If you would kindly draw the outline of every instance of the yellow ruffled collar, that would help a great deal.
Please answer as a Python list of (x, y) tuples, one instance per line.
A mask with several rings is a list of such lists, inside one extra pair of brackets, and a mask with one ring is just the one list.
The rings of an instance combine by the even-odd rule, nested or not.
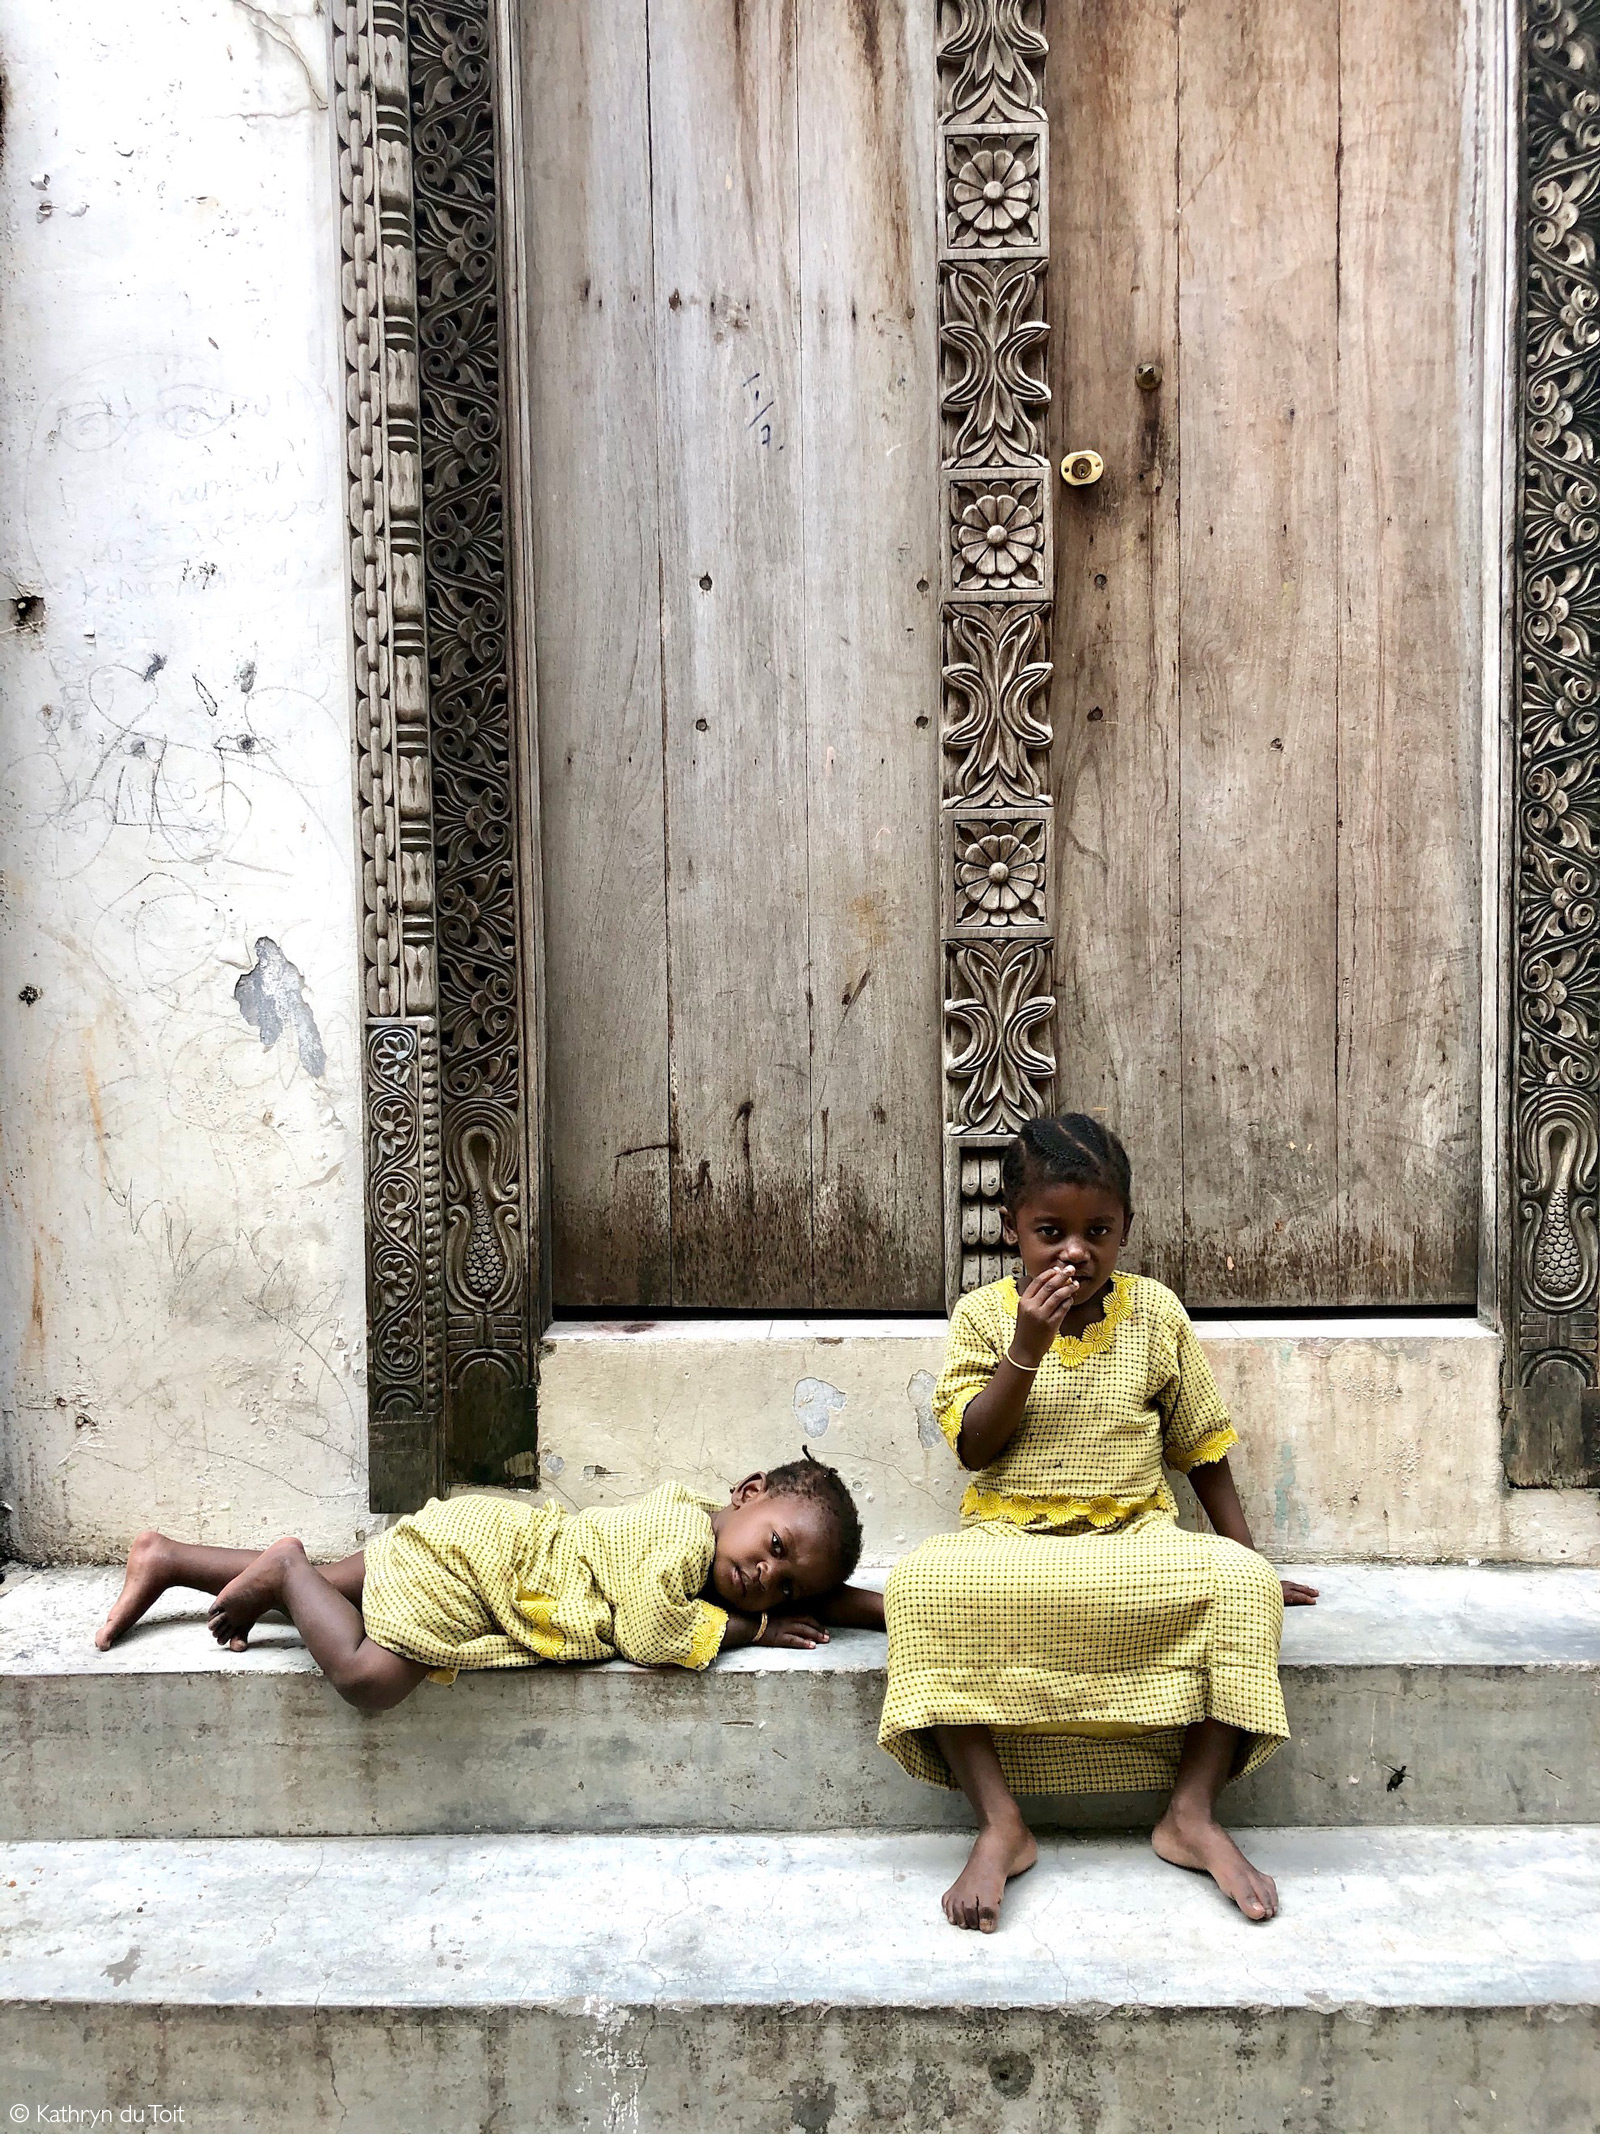
[[(1112, 1346), (1118, 1325), (1127, 1317), (1133, 1306), (1133, 1277), (1118, 1271), (1111, 1276), (1111, 1288), (1102, 1305), (1102, 1318), (1088, 1326), (1082, 1336), (1058, 1335), (1053, 1343), (1051, 1352), (1064, 1368), (1073, 1368), (1094, 1356), (1106, 1353)], [(1018, 1293), (1014, 1278), (1006, 1277), (1003, 1286), (1003, 1300), (1014, 1316), (1018, 1306)]]

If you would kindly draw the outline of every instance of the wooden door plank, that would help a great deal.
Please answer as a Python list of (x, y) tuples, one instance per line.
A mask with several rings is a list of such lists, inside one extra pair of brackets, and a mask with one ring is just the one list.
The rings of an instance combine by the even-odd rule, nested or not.
[(1341, 16), (1340, 381), (1340, 1106), (1341, 1302), (1473, 1303), (1477, 1294), (1479, 943), (1477, 733), (1479, 419), (1470, 166), (1464, 169), (1467, 21), (1454, 0), (1343, 0)]
[(812, 1097), (816, 1304), (833, 1308), (938, 1310), (942, 1307), (940, 989), (938, 914), (938, 396), (934, 248), (935, 0), (799, 0), (800, 222), (811, 988), (816, 1045)]
[(1188, 0), (1181, 23), (1179, 153), (1182, 529), (1180, 666), (1186, 1292), (1195, 1303), (1328, 1303), (1337, 1291), (1336, 1064), (1337, 285), (1338, 14), (1322, 0)]
[[(1178, 0), (1131, 0), (1117, 7), (1062, 9), (1053, 24), (1048, 84), (1052, 147), (1051, 460), (1084, 445), (1102, 452), (1106, 472), (1095, 488), (1058, 491), (1053, 693), (1054, 879), (1057, 1093), (1061, 1107), (1097, 1113), (1125, 1139), (1134, 1164), (1138, 1219), (1125, 1264), (1181, 1288), (1183, 1167), (1177, 654), (1179, 617), (1177, 240)], [(1145, 362), (1161, 366), (1161, 386), (1141, 391), (1134, 373)]]
[(544, 887), (552, 1287), (558, 1305), (651, 1304), (670, 1297), (669, 1133), (654, 312), (645, 0), (541, 0), (521, 12), (530, 121), (524, 136), (530, 270), (530, 440)]
[(650, 50), (661, 465), (663, 707), (668, 837), (667, 893), (672, 1061), (674, 1301), (732, 1307), (804, 1304), (812, 1299), (810, 1028), (807, 988), (806, 744), (802, 594), (803, 530), (794, 0), (651, 0)]

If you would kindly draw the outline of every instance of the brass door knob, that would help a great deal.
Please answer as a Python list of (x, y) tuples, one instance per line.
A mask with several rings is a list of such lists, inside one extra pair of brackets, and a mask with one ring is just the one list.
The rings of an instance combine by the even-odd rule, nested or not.
[(1081, 449), (1068, 453), (1061, 463), (1061, 475), (1067, 486), (1078, 487), (1092, 485), (1100, 480), (1104, 470), (1104, 463), (1100, 454), (1094, 450)]

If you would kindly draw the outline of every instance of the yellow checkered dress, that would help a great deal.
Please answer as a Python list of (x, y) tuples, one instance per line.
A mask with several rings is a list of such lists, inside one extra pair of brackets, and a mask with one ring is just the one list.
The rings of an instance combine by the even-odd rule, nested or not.
[[(1283, 1617), (1280, 1581), (1264, 1558), (1226, 1539), (1181, 1531), (1162, 1464), (1181, 1471), (1222, 1457), (1237, 1440), (1182, 1304), (1159, 1282), (1117, 1273), (1099, 1321), (1080, 1338), (1058, 1337), (1035, 1377), (1015, 1439), (966, 1491), (963, 1531), (927, 1541), (896, 1564), (887, 1586), (888, 1684), (879, 1741), (914, 1777), (949, 1788), (954, 1782), (928, 1731), (936, 1726), (981, 1724), (991, 1728), (1007, 1779), (1016, 1793), (1049, 1794), (1171, 1788), (1186, 1727), (1210, 1715), (1250, 1737), (1236, 1776), (1261, 1764), (1289, 1734), (1276, 1665)], [(952, 1316), (945, 1367), (934, 1395), (934, 1412), (954, 1448), (967, 1404), (988, 1381), (1015, 1332), (1018, 1291), (1009, 1278), (962, 1297)]]
[(727, 1612), (699, 1598), (714, 1559), (713, 1502), (670, 1483), (632, 1504), (572, 1513), (559, 1504), (525, 1504), (506, 1498), (467, 1495), (430, 1503), (370, 1543), (365, 1553), (362, 1611), (369, 1639), (431, 1668), (435, 1679), (451, 1680), (458, 1670), (625, 1658), (644, 1664), (704, 1668), (720, 1650)]

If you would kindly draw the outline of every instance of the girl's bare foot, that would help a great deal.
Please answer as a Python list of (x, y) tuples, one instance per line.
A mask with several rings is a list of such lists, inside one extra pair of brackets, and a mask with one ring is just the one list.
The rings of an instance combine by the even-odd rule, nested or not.
[(1231, 1898), (1246, 1917), (1258, 1923), (1272, 1919), (1279, 1909), (1275, 1882), (1252, 1865), (1226, 1831), (1210, 1816), (1186, 1811), (1171, 1803), (1152, 1835), (1153, 1848), (1161, 1858), (1180, 1867), (1210, 1874), (1224, 1894)]
[(155, 1530), (147, 1530), (136, 1537), (130, 1548), (122, 1590), (93, 1641), (98, 1649), (105, 1652), (133, 1624), (174, 1581), (171, 1573), (174, 1544)]
[(961, 1875), (944, 1895), (941, 1903), (947, 1920), (958, 1927), (989, 1933), (996, 1931), (1006, 1881), (1029, 1870), (1037, 1860), (1037, 1844), (1027, 1826), (1020, 1821), (992, 1822), (981, 1828)]
[(217, 1642), (238, 1653), (246, 1650), (250, 1632), (263, 1612), (281, 1605), (281, 1583), (285, 1556), (304, 1556), (303, 1547), (299, 1540), (288, 1536), (273, 1543), (217, 1594), (208, 1615), (208, 1626)]

